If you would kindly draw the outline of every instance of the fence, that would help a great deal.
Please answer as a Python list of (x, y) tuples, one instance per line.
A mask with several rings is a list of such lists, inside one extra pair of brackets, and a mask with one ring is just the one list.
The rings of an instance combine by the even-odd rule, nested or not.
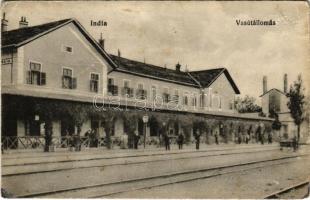
[[(38, 149), (42, 148), (43, 149), (45, 145), (45, 140), (44, 136), (3, 136), (2, 139), (2, 149)], [(96, 139), (88, 137), (78, 137), (81, 147), (99, 147), (106, 146), (106, 142), (105, 138), (96, 138)], [(75, 138), (72, 136), (64, 136), (60, 137), (52, 137), (52, 145), (53, 145), (57, 148), (67, 148), (71, 146), (74, 146)], [(115, 138), (112, 138), (112, 143), (117, 143), (117, 138), (113, 137)]]

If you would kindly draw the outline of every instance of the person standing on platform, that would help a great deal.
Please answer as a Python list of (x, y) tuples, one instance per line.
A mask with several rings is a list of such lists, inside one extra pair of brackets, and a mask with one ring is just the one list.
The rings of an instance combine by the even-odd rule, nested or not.
[(218, 146), (219, 143), (218, 138), (218, 132), (216, 130), (214, 137), (215, 135), (215, 142)]
[(182, 149), (183, 148), (184, 136), (181, 132), (178, 136), (177, 140), (179, 148), (180, 149)]
[(272, 134), (270, 133), (268, 133), (268, 143), (271, 144), (272, 144)]
[(196, 150), (199, 150), (200, 138), (201, 134), (196, 133), (195, 135), (196, 145)]
[(170, 139), (168, 134), (166, 133), (164, 134), (164, 138), (165, 146), (166, 150), (170, 150)]
[(138, 145), (140, 138), (140, 137), (137, 131), (136, 131), (134, 135), (134, 149), (138, 149)]

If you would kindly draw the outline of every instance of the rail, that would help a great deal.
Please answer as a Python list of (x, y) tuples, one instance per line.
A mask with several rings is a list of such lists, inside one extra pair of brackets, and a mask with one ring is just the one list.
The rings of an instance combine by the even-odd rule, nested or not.
[(288, 187), (281, 190), (275, 192), (264, 197), (264, 199), (278, 199), (282, 197), (280, 196), (291, 191), (295, 189), (296, 189), (306, 186), (308, 187), (307, 194), (305, 194), (305, 196), (309, 196), (310, 184), (309, 180), (305, 180), (307, 181), (303, 181), (299, 183)]

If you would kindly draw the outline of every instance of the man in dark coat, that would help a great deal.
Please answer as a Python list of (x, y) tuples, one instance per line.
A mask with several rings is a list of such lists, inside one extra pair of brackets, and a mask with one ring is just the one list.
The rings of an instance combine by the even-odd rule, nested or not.
[(196, 146), (196, 150), (199, 150), (200, 138), (201, 135), (198, 133), (195, 134)]
[(140, 138), (139, 134), (136, 132), (134, 135), (134, 148), (137, 149), (138, 149), (138, 145)]
[(179, 148), (180, 149), (182, 149), (183, 148), (184, 136), (181, 132), (178, 136), (177, 140)]
[(164, 138), (165, 146), (166, 150), (170, 150), (170, 139), (167, 133), (164, 134)]

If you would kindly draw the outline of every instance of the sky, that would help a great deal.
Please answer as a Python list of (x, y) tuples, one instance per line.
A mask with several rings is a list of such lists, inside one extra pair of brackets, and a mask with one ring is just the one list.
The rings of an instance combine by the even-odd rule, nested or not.
[[(179, 2), (147, 1), (143, 2), (127, 1), (120, 2), (114, 1), (46, 2), (8, 2), (3, 5), (3, 9), (6, 13), (6, 17), (9, 21), (8, 30), (18, 28), (18, 22), (21, 16), (26, 16), (30, 26), (67, 18), (76, 18), (94, 38), (99, 39), (101, 32), (105, 41), (105, 50), (115, 55), (120, 48), (121, 55), (127, 58), (169, 68), (174, 68), (179, 61), (184, 71), (186, 65), (188, 70), (199, 70), (223, 67), (227, 68), (240, 90), (242, 95), (249, 95), (255, 97), (259, 105), (262, 92), (262, 79), (265, 74), (268, 80), (268, 89), (275, 88), (283, 90), (283, 76), (287, 72), (289, 85), (296, 79), (298, 74), (302, 74), (306, 91), (309, 94), (310, 75), (309, 5), (305, 2), (281, 2), (277, 1), (263, 2), (259, 1), (247, 2), (210, 1), (204, 2), (183, 1)], [(272, 20), (276, 21), (276, 26), (238, 26), (236, 21), (236, 20)], [(90, 26), (90, 20), (95, 21), (102, 20), (107, 22), (107, 26), (98, 27)]]

